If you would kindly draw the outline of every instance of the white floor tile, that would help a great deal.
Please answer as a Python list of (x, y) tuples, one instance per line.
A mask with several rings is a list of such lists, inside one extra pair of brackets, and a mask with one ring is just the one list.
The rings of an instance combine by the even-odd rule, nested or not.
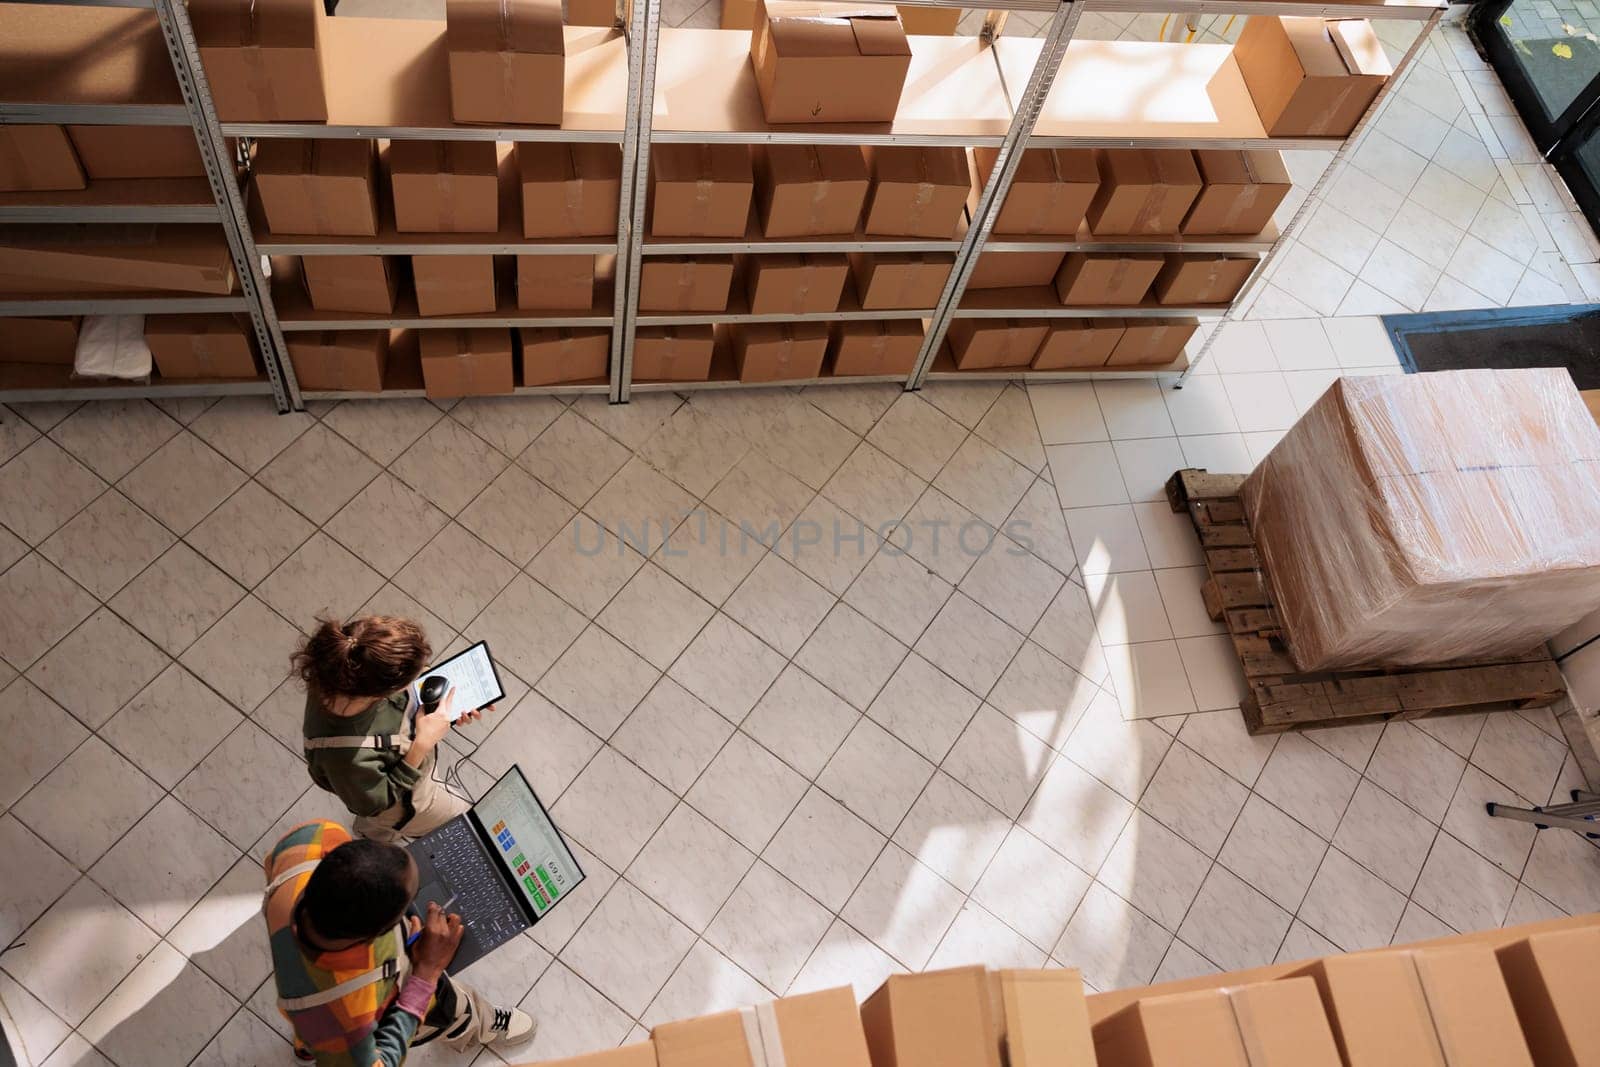
[(1107, 786), (1064, 757), (1059, 757), (1051, 764), (1018, 823), (1084, 871), (1097, 870), (1105, 860), (1132, 811), (1132, 806)]
[(1222, 331), (1213, 345), (1212, 354), (1215, 370), (1226, 373), (1256, 372), (1276, 370), (1279, 366), (1262, 323), (1232, 322), (1217, 327)]
[(1109, 442), (1068, 444), (1046, 447), (1052, 477), (1064, 508), (1089, 507), (1125, 503), (1130, 499), (1117, 464), (1116, 453)]
[(973, 892), (973, 899), (1021, 934), (1043, 953), (1054, 946), (1092, 880), (1090, 876), (1070, 863), (1025, 830), (1013, 827)]
[(1256, 795), (1252, 795), (1236, 820), (1218, 857), (1219, 863), (1289, 912), (1297, 912), (1328, 848), (1321, 839), (1305, 832), (1305, 828), (1276, 807)]
[(1114, 571), (1145, 571), (1153, 564), (1144, 543), (1135, 509), (1141, 505), (1118, 504), (1099, 507), (1068, 508), (1063, 513), (1083, 575), (1100, 575)]
[(1164, 488), (1172, 473), (1186, 465), (1184, 452), (1178, 439), (1169, 437), (1116, 441), (1114, 449), (1130, 501), (1155, 501), (1164, 499)]
[(849, 704), (797, 667), (789, 665), (763, 696), (743, 723), (743, 731), (807, 779), (815, 779), (861, 717)]
[(1096, 881), (1089, 889), (1052, 954), (1052, 958), (1063, 965), (1080, 969), (1086, 981), (1097, 988), (1107, 990), (1146, 984), (1152, 980), (1172, 940), (1172, 934)]
[(1299, 919), (1347, 952), (1388, 945), (1407, 902), (1405, 897), (1336, 849), (1330, 847), (1298, 914)]
[(960, 892), (898, 846), (891, 844), (884, 849), (839, 916), (862, 933), (902, 965), (916, 970), (925, 966), (959, 912), (964, 898)]
[(888, 975), (904, 970), (903, 966), (845, 922), (835, 919), (814, 950), (788, 991), (790, 995), (851, 985), (858, 1000), (863, 1000), (878, 988)]
[(970, 892), (1007, 834), (1012, 821), (943, 771), (937, 771), (894, 833), (894, 842), (962, 892)]
[(1108, 440), (1109, 433), (1101, 413), (1093, 383), (1030, 384), (1028, 392), (1044, 446)]
[(1333, 838), (1334, 845), (1404, 894), (1410, 896), (1437, 835), (1437, 827), (1412, 811), (1384, 790), (1363, 779), (1355, 791)]
[(1293, 919), (1290, 914), (1221, 866), (1213, 866), (1178, 931), (1179, 936), (1220, 967), (1235, 970), (1272, 963)]
[(736, 732), (686, 797), (690, 804), (753, 851), (760, 851), (776, 832), (805, 791), (806, 781), (760, 746)]
[(1112, 440), (1169, 436), (1174, 433), (1174, 428), (1165, 406), (1161, 388), (1155, 381), (1147, 379), (1122, 381), (1099, 381), (1094, 383), (1094, 388)]
[(660, 826), (675, 804), (672, 793), (610, 748), (602, 748), (550, 811), (552, 816), (564, 829), (615, 869), (624, 870)]
[[(637, 1017), (644, 1012), (694, 943), (695, 934), (626, 881), (618, 881), (562, 952), (560, 960), (625, 1011)], [(533, 994), (538, 995), (542, 982), (534, 986)]]
[(928, 964), (930, 970), (976, 965), (994, 968), (1030, 969), (1044, 966), (1048, 955), (979, 904), (969, 901), (963, 907)]
[(1442, 821), (1460, 778), (1465, 761), (1411, 725), (1403, 723), (1390, 723), (1385, 728), (1366, 770), (1367, 776), (1434, 823)]
[(687, 792), (733, 732), (733, 727), (724, 719), (671, 679), (663, 679), (655, 685), (612, 738), (611, 743), (620, 752), (680, 796)]
[(1120, 701), (1124, 716), (1131, 718), (1155, 718), (1198, 711), (1177, 643), (1170, 640), (1105, 647), (1104, 651), (1112, 684)]
[(1224, 377), (1224, 384), (1241, 430), (1247, 432), (1286, 429), (1295, 422), (1295, 408), (1282, 374), (1277, 371), (1261, 374), (1231, 375)]
[(1413, 892), (1413, 901), (1439, 917), (1456, 930), (1470, 931), (1495, 928), (1503, 923), (1518, 881), (1446, 833), (1439, 833)]
[(1132, 505), (1151, 565), (1157, 568), (1178, 567), (1200, 565), (1204, 560), (1193, 525), (1186, 514), (1176, 513), (1165, 502), (1145, 502)]
[[(80, 1024), (110, 991), (158, 944), (158, 936), (87, 878), (78, 880), (29, 930), (26, 941), (8, 952), (3, 966), (7, 973), (69, 1024)], [(83, 952), (76, 948), (87, 940), (97, 946), (94, 952)]]
[(812, 786), (764, 851), (761, 859), (834, 913), (841, 909), (884, 846), (885, 836), (821, 789)]
[[(629, 880), (694, 930), (703, 931), (755, 861), (754, 855), (687, 804), (678, 804), (626, 872)], [(696, 892), (686, 895), (682, 874), (688, 868), (695, 872)]]
[(168, 944), (158, 944), (79, 1027), (80, 1034), (119, 1064), (150, 1065), (185, 1062), (199, 1054), (239, 1007), (238, 1002)]
[(1143, 812), (1135, 812), (1097, 875), (1099, 881), (1167, 927), (1174, 928), (1181, 924), (1212, 865), (1211, 858)]
[(870, 719), (862, 717), (817, 778), (817, 785), (884, 835), (892, 834), (933, 773), (933, 765)]

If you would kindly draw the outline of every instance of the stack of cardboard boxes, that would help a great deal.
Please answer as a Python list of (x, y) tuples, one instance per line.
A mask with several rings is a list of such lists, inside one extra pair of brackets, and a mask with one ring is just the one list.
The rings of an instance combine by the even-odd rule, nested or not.
[(1434, 942), (1408, 949), (1380, 950), (1086, 997), (1076, 970), (990, 970), (974, 967), (892, 976), (858, 1008), (849, 987), (791, 996), (750, 1007), (655, 1026), (648, 1041), (549, 1064), (553, 1067), (1582, 1067), (1600, 1062), (1600, 925), (1592, 915)]

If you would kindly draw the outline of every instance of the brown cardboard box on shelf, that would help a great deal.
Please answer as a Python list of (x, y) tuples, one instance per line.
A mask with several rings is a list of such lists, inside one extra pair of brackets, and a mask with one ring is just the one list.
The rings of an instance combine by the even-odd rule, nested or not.
[(910, 65), (911, 50), (897, 12), (890, 5), (817, 2), (810, 0), (756, 0), (750, 54), (767, 123), (892, 122)]
[(787, 997), (738, 1010), (720, 1012), (686, 1020), (660, 1024), (651, 1030), (659, 1067), (871, 1067), (854, 997), (849, 986)]
[(1239, 293), (1258, 261), (1253, 257), (1200, 254), (1169, 255), (1156, 277), (1152, 289), (1158, 303), (1165, 305), (1221, 304), (1229, 302)]
[(1486, 945), (1457, 945), (1431, 949), (1368, 953), (1327, 957), (1298, 971), (1315, 981), (1345, 1063), (1350, 1067), (1381, 1067), (1401, 1063), (1423, 1067), (1528, 1067), (1534, 1064), (1493, 948)]
[(565, 50), (561, 0), (446, 0), (445, 10), (452, 118), (459, 123), (539, 125), (560, 125), (563, 119)]
[(514, 365), (510, 330), (501, 328), (426, 329), (418, 331), (422, 371), (427, 396), (440, 398), (511, 394), (514, 389)]
[(1107, 366), (1168, 366), (1180, 358), (1188, 341), (1198, 328), (1198, 321), (1190, 319), (1148, 318), (1131, 318), (1122, 320), (1124, 329), (1106, 362)]
[(1156, 277), (1163, 267), (1165, 257), (1159, 254), (1142, 253), (1118, 254), (1070, 253), (1066, 257), (1055, 281), (1058, 298), (1064, 306), (1117, 306), (1136, 305), (1143, 301)]
[(746, 276), (749, 310), (753, 314), (798, 314), (832, 312), (839, 308), (849, 268), (848, 259), (842, 254), (794, 253), (752, 255), (747, 259)]
[(644, 258), (641, 268), (639, 296), (639, 310), (655, 312), (722, 312), (728, 307), (733, 277), (733, 260), (731, 256), (653, 256)]
[(771, 144), (755, 153), (756, 202), (765, 237), (769, 239), (805, 236), (853, 234), (857, 228), (869, 187), (869, 170), (859, 147), (848, 145), (805, 145)]
[(957, 148), (921, 147), (867, 147), (864, 152), (873, 182), (866, 209), (865, 232), (870, 235), (901, 236), (948, 239), (955, 235), (968, 199), (971, 178), (964, 150)]
[(616, 236), (621, 178), (621, 156), (618, 147), (604, 144), (519, 142), (514, 146), (519, 176), (525, 238), (612, 237)]
[(1498, 960), (1521, 1026), (1537, 1067), (1565, 1067), (1600, 1062), (1600, 1014), (1594, 1009), (1600, 998), (1600, 929), (1588, 928), (1536, 934), (1497, 949)]
[(920, 321), (908, 319), (882, 319), (868, 322), (839, 322), (834, 331), (828, 361), (828, 373), (837, 377), (872, 375), (908, 375), (914, 366), (923, 341), (923, 330)]
[(1066, 253), (1057, 251), (1002, 252), (988, 251), (980, 254), (967, 285), (968, 290), (1052, 285)]
[(947, 970), (892, 976), (861, 1005), (861, 1018), (874, 1067), (1000, 1067), (1002, 1048), (1011, 1067), (1091, 1067), (1096, 1062), (1080, 973), (1073, 969), (985, 971), (981, 966)]
[(665, 380), (678, 381), (703, 381), (708, 380), (714, 348), (714, 330), (708, 325), (639, 328), (635, 334), (633, 376), (635, 381)]
[(1176, 235), (1203, 185), (1191, 151), (1171, 149), (1108, 149), (1095, 151), (1101, 183), (1086, 214), (1090, 230), (1097, 237), (1120, 235)]
[(227, 295), (235, 290), (236, 275), (226, 239), (217, 227), (130, 224), (125, 226), (97, 225), (76, 231), (58, 230), (36, 234), (32, 228), (0, 233), (0, 293), (54, 294), (167, 291)]
[(734, 354), (740, 382), (761, 382), (819, 378), (828, 346), (830, 332), (824, 323), (748, 323), (730, 327), (730, 343)]
[(899, 253), (871, 254), (851, 253), (848, 257), (860, 305), (865, 310), (917, 309), (932, 308), (937, 304), (953, 264), (953, 256), (927, 253)]
[(566, 0), (566, 25), (579, 26), (611, 27), (615, 25), (616, 11), (614, 0)]
[(64, 127), (56, 125), (0, 125), (0, 192), (75, 190), (86, 188), (85, 172)]
[(917, 5), (895, 4), (905, 34), (923, 36), (950, 36), (956, 34), (956, 28), (963, 13), (962, 8), (929, 7)]
[(1374, 100), (1393, 69), (1368, 20), (1303, 17), (1248, 16), (1232, 52), (1268, 137), (1315, 136), (1341, 137), (1349, 134)]
[(489, 255), (412, 255), (411, 260), (415, 294), (418, 311), (423, 316), (461, 315), (495, 311), (497, 307), (497, 300), (494, 257)]
[(317, 255), (301, 257), (301, 272), (312, 307), (319, 311), (390, 314), (394, 311), (397, 284), (393, 265), (387, 257), (358, 255)]
[(722, 0), (719, 29), (754, 30), (755, 0)]
[(288, 351), (297, 381), (303, 390), (327, 390), (353, 392), (377, 392), (383, 388), (384, 369), (388, 354), (389, 331), (385, 330), (365, 331), (327, 331), (311, 333), (295, 332), (288, 335)]
[(494, 232), (499, 229), (498, 202), (497, 146), (491, 141), (427, 141), (402, 139), (391, 142), (387, 158), (391, 184), (395, 226), (398, 232)]
[(1100, 1062), (1125, 1067), (1341, 1067), (1339, 1053), (1314, 982), (1308, 978), (1291, 979), (1141, 999), (1093, 1026), (1095, 1050)]
[(994, 318), (956, 318), (951, 320), (947, 335), (956, 366), (962, 370), (971, 370), (1029, 366), (1044, 339), (1049, 325), (1041, 320)]
[(328, 118), (320, 23), (324, 16), (321, 0), (188, 0), (189, 15), (219, 119), (225, 122), (324, 121)]
[(750, 147), (737, 144), (689, 144), (669, 143), (653, 147), (651, 154), (650, 193), (650, 233), (656, 237), (745, 237), (747, 228), (754, 182)]
[(145, 339), (161, 377), (169, 379), (255, 379), (261, 373), (255, 355), (249, 327), (239, 319), (227, 314), (147, 315), (145, 325)]
[(1053, 320), (1031, 366), (1035, 370), (1050, 370), (1092, 368), (1105, 366), (1125, 332), (1124, 320), (1113, 318), (1066, 318)]
[(206, 173), (193, 130), (187, 126), (131, 126), (77, 125), (66, 128), (85, 172), (90, 180), (121, 179), (205, 177)]
[(376, 160), (374, 142), (364, 140), (266, 138), (259, 141), (253, 166), (254, 184), (271, 234), (373, 236), (377, 235)]
[[(1100, 184), (1099, 170), (1092, 149), (1025, 149), (993, 230), (995, 234), (1075, 236)], [(986, 185), (998, 155), (998, 149), (978, 147), (972, 150), (979, 184)]]
[(605, 328), (520, 328), (518, 334), (521, 346), (521, 385), (536, 386), (603, 379), (607, 378), (611, 330)]
[(522, 1063), (512, 1067), (658, 1067), (653, 1042), (646, 1040), (564, 1059)]
[(64, 365), (71, 366), (74, 362), (80, 324), (79, 317), (57, 317), (23, 318), (5, 318), (4, 328), (0, 330), (0, 363), (19, 363)]
[(1277, 208), (1293, 185), (1278, 151), (1205, 150), (1194, 151), (1196, 165), (1204, 184), (1181, 228), (1184, 235), (1255, 235), (1265, 230)]
[(591, 255), (540, 255), (517, 255), (517, 307), (524, 310), (558, 310), (589, 311), (594, 305), (595, 257)]

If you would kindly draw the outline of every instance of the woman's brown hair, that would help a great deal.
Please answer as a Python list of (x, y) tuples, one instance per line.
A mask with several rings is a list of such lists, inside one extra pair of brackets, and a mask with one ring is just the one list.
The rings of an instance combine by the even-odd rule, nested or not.
[(411, 620), (395, 616), (363, 615), (342, 623), (332, 618), (319, 617), (316, 629), (292, 658), (294, 672), (313, 690), (324, 697), (380, 697), (395, 692), (413, 680), (427, 664), (433, 651), (421, 627)]

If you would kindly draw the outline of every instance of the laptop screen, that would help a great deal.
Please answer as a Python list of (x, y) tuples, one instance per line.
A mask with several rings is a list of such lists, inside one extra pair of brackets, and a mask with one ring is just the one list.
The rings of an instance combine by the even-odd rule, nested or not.
[(519, 769), (514, 767), (489, 789), (473, 807), (473, 814), (493, 843), (492, 850), (505, 867), (536, 918), (542, 917), (560, 899), (577, 887), (585, 875)]

